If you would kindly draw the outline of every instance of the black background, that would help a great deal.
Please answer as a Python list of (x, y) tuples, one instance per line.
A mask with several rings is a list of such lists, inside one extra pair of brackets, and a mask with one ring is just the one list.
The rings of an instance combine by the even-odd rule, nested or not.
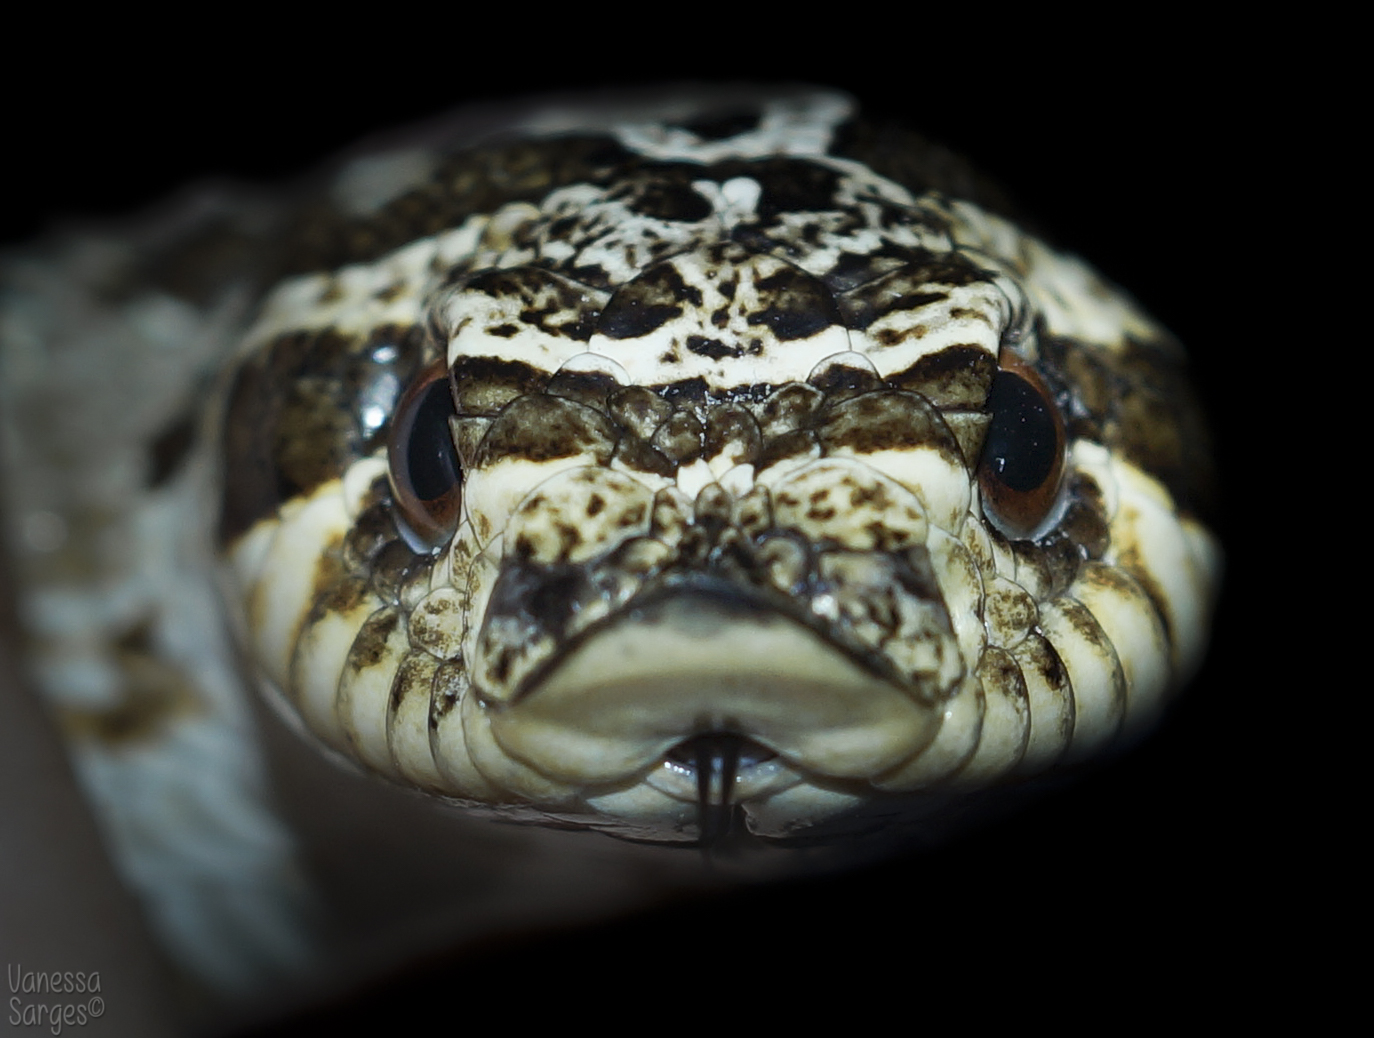
[(290, 1025), (294, 1034), (326, 1022), (340, 1034), (375, 1023), (397, 1026), (444, 1000), (515, 1002), (531, 1014), (574, 1005), (613, 1018), (619, 992), (660, 1001), (677, 1017), (711, 1027), (741, 992), (753, 1008), (853, 1000), (858, 1017), (887, 1003), (964, 1005), (974, 1017), (1019, 1006), (1044, 1019), (1073, 1015), (1080, 995), (1147, 1006), (1201, 992), (1218, 1005), (1217, 979), (1259, 948), (1290, 902), (1270, 885), (1291, 781), (1258, 730), (1284, 686), (1286, 668), (1264, 655), (1271, 589), (1261, 582), (1260, 551), (1270, 538), (1247, 525), (1248, 496), (1271, 478), (1247, 420), (1268, 364), (1263, 256), (1253, 227), (1282, 191), (1283, 170), (1257, 158), (1276, 131), (1262, 99), (1225, 68), (1225, 40), (1104, 29), (1086, 46), (1051, 33), (1008, 33), (992, 48), (973, 14), (955, 31), (920, 24), (812, 25), (791, 45), (778, 26), (685, 27), (670, 43), (625, 25), (552, 32), (534, 44), (517, 41), (518, 27), (465, 35), (463, 25), (361, 26), (313, 43), (256, 33), (143, 45), (84, 29), (81, 44), (40, 49), (29, 66), (9, 67), (4, 242), (21, 241), (58, 218), (126, 214), (189, 181), (213, 175), (267, 181), (293, 174), (364, 135), (469, 101), (529, 93), (681, 79), (807, 80), (849, 89), (869, 108), (899, 116), (977, 162), (1066, 246), (1124, 286), (1190, 347), (1215, 428), (1227, 518), (1228, 580), (1208, 665), (1151, 742), (1072, 787), (944, 848), (821, 880), (780, 884), (667, 907), (593, 930), (523, 935), (426, 964)]

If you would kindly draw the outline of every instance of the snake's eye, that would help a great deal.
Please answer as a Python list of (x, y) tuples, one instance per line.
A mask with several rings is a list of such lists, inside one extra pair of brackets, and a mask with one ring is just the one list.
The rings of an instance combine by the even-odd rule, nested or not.
[(455, 414), (446, 365), (441, 361), (427, 367), (408, 388), (397, 405), (388, 442), (389, 477), (398, 509), (398, 524), (413, 548), (430, 551), (449, 541), (457, 527), (462, 486), (461, 469), (448, 420)]
[(985, 516), (1010, 539), (1030, 539), (1043, 534), (1059, 505), (1067, 438), (1062, 416), (1045, 384), (1031, 368), (1016, 363), (997, 372), (986, 406), (992, 415), (979, 466), (979, 479)]

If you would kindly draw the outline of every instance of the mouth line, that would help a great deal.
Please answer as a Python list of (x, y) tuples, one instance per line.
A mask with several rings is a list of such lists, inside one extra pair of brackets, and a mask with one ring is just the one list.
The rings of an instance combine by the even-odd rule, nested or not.
[(723, 782), (729, 783), (740, 773), (748, 771), (764, 763), (779, 758), (777, 753), (745, 735), (728, 730), (699, 732), (677, 744), (664, 755), (664, 763), (696, 775), (706, 772), (719, 773)]
[(785, 788), (812, 774), (828, 781), (866, 780), (908, 760), (933, 738), (941, 722), (937, 688), (898, 682), (887, 667), (875, 666), (870, 656), (847, 651), (815, 628), (737, 588), (697, 582), (659, 589), (581, 639), (520, 696), (485, 712), (492, 735), (506, 754), (557, 783), (583, 788), (619, 785), (637, 775), (679, 801), (720, 804)]
[(803, 777), (775, 751), (753, 739), (733, 731), (713, 730), (693, 735), (670, 748), (644, 781), (649, 785), (681, 802), (695, 806), (696, 835), (695, 846), (708, 849), (717, 847), (729, 838), (747, 830), (746, 813), (751, 802), (794, 786)]
[(611, 628), (629, 622), (638, 622), (671, 600), (686, 596), (697, 599), (706, 607), (713, 624), (731, 621), (746, 622), (763, 617), (774, 617), (788, 620), (806, 628), (853, 664), (874, 678), (891, 683), (898, 688), (909, 688), (910, 684), (886, 658), (853, 638), (846, 637), (841, 626), (792, 599), (770, 589), (737, 582), (712, 574), (676, 574), (641, 591), (621, 607), (581, 631), (525, 677), (509, 700), (511, 706), (537, 693), (559, 669), (583, 646)]

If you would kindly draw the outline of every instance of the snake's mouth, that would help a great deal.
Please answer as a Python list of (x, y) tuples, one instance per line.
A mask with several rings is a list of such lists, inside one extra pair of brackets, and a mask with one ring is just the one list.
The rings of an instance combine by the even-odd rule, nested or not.
[[(747, 800), (808, 779), (837, 783), (869, 781), (913, 758), (936, 736), (942, 717), (937, 690), (898, 682), (878, 658), (848, 649), (781, 607), (736, 589), (708, 585), (674, 588), (637, 603), (594, 630), (512, 700), (489, 711), (491, 734), (505, 753), (556, 782), (594, 792), (645, 782), (680, 802)], [(714, 782), (728, 785), (717, 798), (702, 787)]]

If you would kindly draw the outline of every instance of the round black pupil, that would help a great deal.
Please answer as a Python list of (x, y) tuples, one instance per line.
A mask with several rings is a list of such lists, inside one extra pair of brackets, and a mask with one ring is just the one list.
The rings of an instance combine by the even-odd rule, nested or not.
[(998, 371), (987, 404), (993, 415), (984, 446), (984, 461), (990, 464), (999, 481), (1013, 491), (1027, 492), (1037, 489), (1050, 477), (1056, 463), (1057, 445), (1056, 426), (1047, 402), (1037, 390), (1023, 378), (1005, 371)]
[(443, 497), (459, 480), (460, 469), (448, 422), (454, 411), (447, 379), (436, 379), (425, 389), (415, 410), (407, 447), (407, 465), (411, 488), (421, 501), (432, 501)]

